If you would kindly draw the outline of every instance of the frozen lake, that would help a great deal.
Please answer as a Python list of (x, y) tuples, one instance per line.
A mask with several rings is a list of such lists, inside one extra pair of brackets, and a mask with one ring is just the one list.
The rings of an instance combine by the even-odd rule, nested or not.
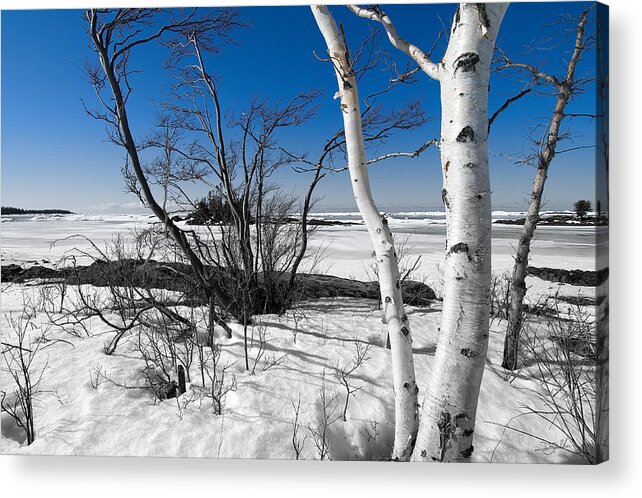
[[(69, 215), (52, 217), (5, 217), (1, 226), (1, 264), (53, 264), (71, 249), (90, 250), (90, 245), (85, 239), (69, 237), (79, 234), (89, 238), (100, 247), (119, 233), (131, 238), (131, 231), (155, 223), (155, 218), (145, 215)], [(372, 250), (368, 234), (363, 225), (319, 227), (310, 242), (310, 252), (321, 251), (323, 256), (314, 271), (363, 280), (372, 279)], [(592, 227), (572, 226), (568, 227), (544, 226), (538, 228), (533, 241), (530, 264), (534, 266), (568, 269), (595, 270), (596, 229)], [(431, 218), (389, 219), (398, 243), (405, 243), (406, 264), (414, 263), (417, 257), (421, 256), (414, 278), (424, 281), (438, 290), (440, 286), (440, 268), (444, 260), (445, 224), (433, 215)], [(492, 232), (492, 266), (495, 273), (509, 272), (512, 268), (514, 251), (522, 226), (494, 224)], [(550, 291), (556, 284), (529, 277), (527, 284), (534, 295)], [(564, 293), (592, 293), (593, 289), (564, 286)]]
[[(2, 264), (54, 263), (67, 251), (75, 247), (85, 250), (90, 248), (88, 241), (70, 237), (81, 234), (100, 246), (111, 240), (117, 232), (129, 237), (132, 230), (154, 223), (155, 219), (145, 215), (126, 215), (105, 217), (73, 215), (37, 220), (15, 217), (1, 224), (1, 254)], [(544, 226), (537, 229), (533, 242), (531, 256), (531, 265), (570, 269), (595, 270), (596, 230), (592, 227), (568, 227)], [(324, 270), (342, 276), (364, 277), (364, 273), (358, 262), (369, 267), (372, 251), (366, 229), (362, 225), (320, 227), (311, 240), (311, 249), (324, 249)], [(408, 256), (422, 255), (421, 270), (430, 273), (429, 265), (439, 263), (443, 258), (445, 242), (445, 224), (426, 224), (421, 220), (393, 220), (390, 224), (399, 243), (405, 241)], [(493, 255), (493, 271), (507, 271), (512, 266), (512, 256), (521, 230), (520, 226), (495, 224), (492, 231)]]

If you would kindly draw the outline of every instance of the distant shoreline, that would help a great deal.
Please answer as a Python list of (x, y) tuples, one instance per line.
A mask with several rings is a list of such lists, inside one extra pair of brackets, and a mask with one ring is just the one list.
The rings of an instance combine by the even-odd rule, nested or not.
[(34, 210), (17, 208), (13, 207), (3, 206), (0, 208), (1, 212), (1, 215), (23, 215), (56, 214), (60, 214), (64, 215), (69, 214), (76, 214), (73, 212), (68, 210), (56, 209), (36, 209)]
[[(540, 216), (537, 222), (537, 226), (599, 226), (608, 225), (608, 217), (604, 216), (587, 216), (583, 218), (579, 218), (575, 216), (563, 215), (557, 215), (555, 216)], [(524, 225), (527, 218), (520, 218), (518, 219), (498, 219), (493, 222), (494, 224), (515, 225)]]
[[(79, 214), (68, 210), (58, 209), (26, 209), (3, 206), (2, 210), (3, 222), (18, 221), (45, 221), (47, 217), (53, 220), (86, 221), (144, 221), (156, 218), (152, 213), (130, 214)], [(577, 227), (591, 227), (608, 225), (608, 215), (604, 213), (599, 214), (592, 212), (581, 218), (568, 211), (545, 211), (541, 213), (538, 222), (538, 226)], [(390, 223), (404, 225), (415, 223), (435, 225), (445, 225), (447, 216), (445, 211), (401, 211), (399, 212), (381, 212)], [(308, 225), (331, 226), (362, 226), (362, 219), (358, 211), (342, 212), (338, 211), (328, 212), (321, 211), (309, 213)], [(526, 212), (497, 210), (492, 212), (494, 226), (510, 225), (517, 226), (524, 226)], [(189, 225), (195, 224), (186, 213), (177, 213), (171, 218), (175, 221), (185, 221)], [(293, 213), (284, 220), (287, 224), (299, 222), (298, 213)]]

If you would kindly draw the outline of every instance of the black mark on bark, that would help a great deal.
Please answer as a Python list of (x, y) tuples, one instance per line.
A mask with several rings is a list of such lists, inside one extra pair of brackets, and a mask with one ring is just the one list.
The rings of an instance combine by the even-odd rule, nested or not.
[(464, 420), (464, 421), (469, 419), (468, 415), (465, 413), (458, 413), (454, 418), (455, 423), (458, 427), (460, 421)]
[(472, 444), (470, 447), (460, 452), (462, 458), (467, 459), (471, 456), (474, 450), (474, 446)]
[(439, 447), (440, 453), (438, 458), (432, 458), (441, 462), (444, 461), (449, 445), (450, 441), (454, 435), (456, 428), (456, 424), (453, 422), (451, 414), (446, 412), (442, 412), (437, 426), (439, 430), (439, 439), (440, 437)]
[(450, 248), (448, 252), (449, 254), (456, 253), (469, 253), (469, 248), (467, 244), (462, 242), (461, 242), (454, 245)]
[(484, 3), (477, 3), (476, 6), (478, 13), (480, 24), (487, 29), (491, 28), (490, 27), (490, 21), (487, 15), (487, 13), (486, 8)]
[(474, 133), (473, 129), (469, 126), (465, 126), (460, 132), (455, 140), (460, 143), (465, 143), (474, 141)]
[(407, 391), (412, 393), (418, 389), (415, 382), (412, 382), (410, 383), (407, 382), (403, 384), (403, 386)]
[(463, 72), (468, 72), (476, 70), (476, 64), (480, 62), (480, 59), (477, 53), (471, 52), (467, 52), (462, 54), (456, 59), (454, 63), (455, 73), (459, 70)]
[(461, 354), (470, 359), (475, 358), (475, 357), (479, 356), (479, 353), (470, 349), (471, 348), (462, 348), (460, 352)]
[(442, 189), (442, 201), (445, 207), (449, 210), (450, 208), (449, 202), (447, 196), (447, 189), (443, 188), (445, 189)]

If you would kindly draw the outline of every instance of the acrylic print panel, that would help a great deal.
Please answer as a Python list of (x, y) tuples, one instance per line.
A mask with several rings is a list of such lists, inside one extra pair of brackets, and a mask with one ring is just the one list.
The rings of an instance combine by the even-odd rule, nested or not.
[(586, 2), (515, 3), (232, 8), (2, 11), (2, 452), (6, 454), (203, 457), (222, 458), (596, 464), (608, 459), (608, 11), (605, 5)]

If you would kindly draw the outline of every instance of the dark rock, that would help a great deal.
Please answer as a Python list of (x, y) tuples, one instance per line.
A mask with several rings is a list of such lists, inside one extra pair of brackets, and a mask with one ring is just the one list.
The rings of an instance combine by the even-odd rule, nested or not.
[(430, 302), (437, 299), (434, 290), (424, 283), (415, 281), (406, 281), (402, 283), (402, 294), (404, 303), (408, 305), (421, 306), (430, 304)]
[[(608, 218), (601, 216), (597, 218), (591, 216), (587, 216), (582, 219), (579, 219), (572, 215), (552, 215), (548, 216), (543, 216), (538, 219), (537, 226), (597, 226), (608, 225)], [(524, 225), (527, 218), (520, 218), (518, 219), (501, 219), (494, 221), (494, 224), (515, 225)]]
[[(360, 222), (347, 222), (335, 220), (310, 219), (306, 222), (308, 226), (349, 226), (360, 225)], [(219, 222), (197, 218), (188, 218), (186, 220), (186, 225), (204, 225), (219, 224)], [(290, 217), (286, 217), (275, 220), (265, 220), (268, 222), (283, 224), (301, 224), (301, 218)]]
[(2, 282), (14, 282), (18, 279), (20, 275), (24, 270), (22, 267), (16, 264), (10, 264), (8, 265), (3, 265), (1, 268), (1, 278)]
[(598, 286), (608, 279), (608, 275), (609, 271), (608, 267), (598, 271), (572, 270), (557, 269), (544, 267), (541, 268), (529, 266), (527, 269), (527, 274), (537, 277), (543, 280), (578, 286), (586, 286), (593, 287)]
[[(379, 282), (365, 282), (328, 275), (312, 274), (301, 274), (297, 276), (302, 288), (301, 299), (315, 299), (327, 297), (351, 297), (355, 298), (380, 299)], [(401, 286), (402, 294), (405, 304), (417, 306), (429, 305), (436, 297), (434, 290), (424, 283), (413, 281), (404, 281)]]
[[(307, 219), (307, 226), (349, 226), (358, 225), (362, 223), (356, 222), (344, 222), (335, 220), (313, 219)], [(278, 221), (290, 224), (300, 224), (302, 219), (298, 218), (292, 217), (288, 217)]]
[[(99, 287), (132, 285), (138, 287), (164, 289), (182, 292), (189, 297), (190, 301), (184, 305), (198, 306), (207, 303), (203, 290), (196, 286), (191, 267), (185, 264), (168, 262), (163, 263), (152, 260), (147, 261), (125, 259), (111, 262), (97, 261), (88, 266), (78, 266), (73, 268), (55, 269), (41, 266), (24, 269), (17, 265), (2, 265), (2, 281), (20, 283), (30, 279), (65, 279), (68, 284), (73, 285), (87, 284)], [(299, 288), (297, 300), (305, 300), (329, 297), (344, 297), (380, 299), (379, 286), (378, 282), (366, 282), (327, 275), (302, 273), (297, 275), (297, 284)], [(413, 281), (405, 281), (400, 285), (405, 304), (420, 306), (427, 305), (436, 298), (434, 291), (424, 283)], [(225, 285), (231, 281), (232, 277), (219, 271), (219, 276), (215, 278)]]
[(307, 224), (313, 226), (350, 226), (362, 224), (357, 222), (345, 222), (334, 220), (330, 220), (312, 219), (308, 220)]

